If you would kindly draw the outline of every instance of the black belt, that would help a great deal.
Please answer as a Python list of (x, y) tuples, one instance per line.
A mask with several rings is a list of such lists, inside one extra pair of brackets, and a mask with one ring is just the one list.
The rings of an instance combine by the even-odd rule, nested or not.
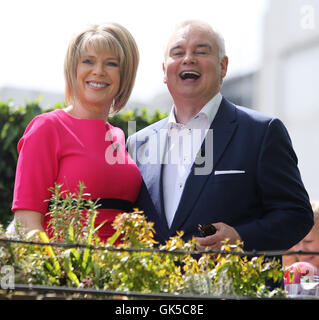
[(133, 211), (133, 203), (127, 200), (110, 198), (104, 198), (97, 200), (98, 209), (116, 209), (121, 210), (127, 212)]
[[(127, 200), (111, 198), (101, 198), (103, 199), (93, 200), (91, 201), (96, 202), (96, 205), (98, 205), (97, 209), (116, 209), (121, 210), (125, 212), (132, 212), (133, 210), (133, 203)], [(52, 200), (50, 200), (49, 204), (49, 208), (51, 204), (52, 206)]]

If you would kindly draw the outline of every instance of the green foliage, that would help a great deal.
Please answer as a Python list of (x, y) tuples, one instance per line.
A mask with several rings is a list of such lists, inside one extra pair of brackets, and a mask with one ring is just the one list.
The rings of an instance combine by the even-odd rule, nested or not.
[(91, 228), (97, 215), (97, 204), (91, 200), (83, 198), (91, 195), (84, 193), (85, 186), (83, 182), (79, 182), (79, 189), (77, 193), (69, 193), (61, 190), (62, 185), (56, 185), (50, 189), (52, 195), (49, 207), (49, 211), (47, 214), (52, 216), (52, 217), (49, 223), (49, 227), (54, 235), (52, 240), (58, 242), (80, 243), (82, 240), (90, 245), (93, 234), (95, 234), (97, 230)]
[[(7, 225), (8, 221), (12, 219), (12, 215), (10, 213), (13, 194), (13, 190), (16, 166), (18, 156), (17, 149), (17, 144), (29, 122), (37, 115), (43, 112), (39, 105), (40, 99), (33, 102), (29, 102), (24, 106), (15, 106), (12, 100), (10, 100), (6, 103), (0, 102), (0, 178), (0, 223)], [(56, 104), (53, 108), (60, 108), (61, 104)], [(44, 111), (49, 111), (52, 109), (48, 109)]]
[(213, 263), (208, 255), (203, 255), (198, 262), (192, 258), (193, 268), (190, 273), (190, 270), (186, 270), (186, 286), (185, 290), (194, 294), (206, 294), (218, 296), (220, 295), (229, 296), (254, 296), (261, 297), (284, 296), (282, 289), (276, 289), (270, 292), (266, 285), (267, 280), (271, 280), (275, 283), (279, 283), (283, 277), (283, 273), (280, 262), (274, 259), (268, 262), (264, 262), (264, 257), (254, 257), (251, 259), (233, 253), (243, 253), (242, 245), (239, 241), (236, 245), (230, 245), (226, 240), (221, 249), (226, 254), (218, 254)]
[[(0, 188), (0, 223), (6, 226), (12, 218), (11, 208), (13, 193), (16, 165), (18, 157), (17, 146), (19, 140), (23, 134), (29, 122), (36, 116), (42, 113), (54, 110), (65, 106), (59, 103), (55, 104), (52, 108), (42, 109), (40, 106), (40, 98), (33, 102), (27, 102), (25, 106), (16, 106), (11, 99), (5, 103), (0, 101)], [(126, 136), (128, 135), (128, 121), (136, 121), (136, 130), (139, 130), (152, 123), (163, 118), (167, 115), (157, 110), (151, 115), (148, 114), (147, 109), (140, 110), (126, 111), (124, 110), (110, 118), (110, 123), (115, 126), (122, 128)]]
[[(54, 237), (50, 241), (61, 246), (7, 243), (0, 247), (0, 265), (13, 265), (15, 272), (15, 283), (20, 283), (90, 288), (129, 292), (185, 294), (228, 296), (250, 296), (261, 297), (284, 296), (283, 291), (279, 289), (270, 292), (265, 285), (267, 280), (271, 279), (276, 282), (282, 280), (283, 272), (278, 261), (264, 262), (263, 257), (248, 259), (235, 254), (243, 252), (240, 243), (236, 245), (229, 245), (226, 241), (223, 248), (224, 254), (203, 253), (199, 259), (194, 258), (193, 254), (196, 247), (195, 240), (184, 242), (182, 238), (182, 232), (171, 238), (163, 245), (155, 248), (153, 223), (146, 220), (142, 212), (138, 211), (119, 214), (113, 223), (116, 232), (104, 244), (99, 240), (94, 223), (97, 214), (96, 205), (90, 200), (83, 199), (84, 193), (84, 185), (79, 183), (79, 193), (75, 194), (60, 191), (61, 186), (54, 186), (50, 207), (51, 223), (52, 228), (59, 232), (59, 237)], [(20, 237), (24, 239), (49, 243), (46, 233), (34, 231), (27, 234), (20, 232)], [(122, 241), (116, 248), (113, 244), (118, 238)], [(6, 236), (4, 230), (0, 228), (0, 236)], [(76, 225), (81, 219), (83, 226)], [(66, 226), (61, 225), (63, 219)]]
[(128, 121), (135, 121), (136, 132), (151, 124), (164, 118), (168, 115), (167, 114), (159, 111), (160, 110), (156, 109), (153, 114), (148, 114), (147, 108), (143, 108), (140, 110), (136, 110), (138, 109), (133, 110), (125, 111), (125, 109), (121, 111), (112, 117), (109, 118), (109, 122), (113, 125), (120, 128), (124, 131), (126, 139), (133, 132), (128, 133)]

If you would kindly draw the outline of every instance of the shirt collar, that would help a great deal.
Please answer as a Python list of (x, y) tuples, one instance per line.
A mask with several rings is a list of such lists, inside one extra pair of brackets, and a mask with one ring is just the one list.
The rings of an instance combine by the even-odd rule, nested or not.
[[(218, 92), (191, 120), (189, 122), (202, 116), (206, 117), (210, 125), (212, 123), (216, 115), (220, 105), (222, 98), (222, 96), (220, 92)], [(176, 122), (175, 111), (175, 105), (173, 105), (168, 118), (168, 124), (169, 128), (170, 128), (175, 125), (180, 125)]]

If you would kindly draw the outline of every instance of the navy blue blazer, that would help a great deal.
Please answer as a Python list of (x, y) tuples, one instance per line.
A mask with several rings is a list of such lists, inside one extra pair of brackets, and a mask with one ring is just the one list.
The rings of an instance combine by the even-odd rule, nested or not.
[(203, 165), (195, 163), (187, 180), (172, 225), (168, 227), (164, 210), (162, 184), (162, 159), (167, 131), (166, 131), (168, 119), (166, 118), (130, 136), (127, 143), (128, 150), (140, 169), (143, 179), (142, 187), (136, 204), (154, 224), (156, 241), (163, 243), (180, 230), (184, 231), (184, 241), (198, 235), (198, 224), (222, 222), (235, 228), (243, 240), (245, 250), (281, 250), (288, 249), (305, 237), (313, 225), (313, 212), (297, 166), (297, 159), (288, 132), (280, 120), (268, 117), (250, 109), (236, 106), (223, 98), (221, 104), (211, 127), (213, 131), (213, 140), (201, 146), (201, 156), (205, 158), (207, 152), (213, 152), (213, 157), (208, 157), (212, 168), (209, 174), (199, 175), (194, 172)]

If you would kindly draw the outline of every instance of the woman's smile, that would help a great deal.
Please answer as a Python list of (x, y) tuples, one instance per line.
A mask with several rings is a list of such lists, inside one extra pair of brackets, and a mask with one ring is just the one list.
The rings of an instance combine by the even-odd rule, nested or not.
[(87, 85), (91, 88), (95, 90), (103, 89), (109, 86), (110, 85), (106, 82), (96, 81), (86, 81)]

